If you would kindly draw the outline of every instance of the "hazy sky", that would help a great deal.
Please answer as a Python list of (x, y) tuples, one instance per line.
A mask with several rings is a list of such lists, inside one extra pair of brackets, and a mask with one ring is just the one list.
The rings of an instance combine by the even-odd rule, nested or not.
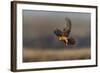
[(70, 18), (70, 19), (72, 23), (72, 25), (71, 36), (79, 38), (89, 38), (90, 36), (90, 23), (91, 25), (90, 21), (91, 23), (90, 18), (91, 14), (87, 13), (76, 13), (72, 12), (74, 13), (70, 12), (57, 12), (43, 11), (39, 11), (27, 10), (23, 10), (23, 34), (24, 40), (29, 39), (29, 40), (33, 39), (44, 38), (49, 36), (53, 38), (55, 37), (54, 32), (54, 31), (56, 28), (63, 29), (65, 26), (65, 19), (66, 17)]
[[(38, 36), (36, 35), (41, 35), (41, 33), (46, 35), (50, 34), (49, 35), (53, 33), (51, 32), (55, 30), (55, 28), (59, 28), (61, 29), (65, 27), (64, 22), (65, 24), (65, 17), (69, 17), (71, 19), (72, 25), (72, 29), (73, 35), (77, 35), (78, 36), (80, 32), (80, 37), (81, 35), (84, 36), (88, 33), (89, 33), (90, 27), (90, 14), (88, 13), (67, 13), (55, 12), (51, 12), (37, 11), (33, 11), (25, 10), (23, 11), (24, 19), (24, 24), (23, 28), (26, 30), (24, 30), (25, 32), (25, 36), (36, 37)], [(33, 30), (34, 32), (34, 33), (32, 32)]]

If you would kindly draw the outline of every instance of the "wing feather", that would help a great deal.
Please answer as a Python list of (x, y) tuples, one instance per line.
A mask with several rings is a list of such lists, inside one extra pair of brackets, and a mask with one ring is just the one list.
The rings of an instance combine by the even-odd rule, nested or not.
[(66, 24), (66, 26), (63, 30), (65, 36), (68, 37), (71, 31), (71, 24), (72, 26), (71, 21), (69, 18), (65, 18)]
[(57, 29), (53, 32), (57, 35), (55, 36), (61, 36), (62, 35), (62, 31), (59, 29)]

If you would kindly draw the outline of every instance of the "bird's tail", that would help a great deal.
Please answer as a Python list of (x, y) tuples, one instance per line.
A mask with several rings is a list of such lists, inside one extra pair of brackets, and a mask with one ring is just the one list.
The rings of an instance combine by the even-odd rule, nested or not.
[(71, 45), (75, 45), (76, 44), (76, 40), (74, 38), (70, 37), (69, 39), (68, 37), (68, 44)]

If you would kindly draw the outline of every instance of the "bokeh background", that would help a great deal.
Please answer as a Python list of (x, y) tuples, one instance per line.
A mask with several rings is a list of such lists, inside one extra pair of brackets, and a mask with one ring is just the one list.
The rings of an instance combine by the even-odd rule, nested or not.
[[(91, 19), (91, 14), (89, 13), (85, 13), (67, 12), (61, 12), (45, 11), (27, 10), (23, 10), (23, 62), (43, 61), (61, 60), (69, 60), (86, 59), (90, 59), (91, 55), (90, 57), (91, 35)], [(76, 42), (76, 45), (72, 46), (68, 46), (66, 47), (64, 43), (58, 40), (57, 39), (55, 33), (54, 35), (54, 31), (57, 27), (58, 28), (62, 30), (65, 28), (65, 19), (66, 17), (70, 18), (70, 19), (72, 23), (72, 27), (71, 31), (70, 36), (71, 37), (75, 38)], [(55, 58), (54, 56), (55, 54)], [(76, 56), (77, 54), (77, 58)]]

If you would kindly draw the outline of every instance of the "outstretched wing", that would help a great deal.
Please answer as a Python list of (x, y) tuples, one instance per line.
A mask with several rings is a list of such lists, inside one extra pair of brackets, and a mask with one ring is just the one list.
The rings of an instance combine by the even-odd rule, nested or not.
[(57, 35), (55, 36), (62, 36), (62, 31), (60, 29), (57, 29), (53, 32)]
[(71, 21), (69, 18), (65, 18), (66, 24), (66, 26), (63, 30), (63, 34), (67, 37), (68, 37), (71, 31), (71, 24), (72, 26)]

